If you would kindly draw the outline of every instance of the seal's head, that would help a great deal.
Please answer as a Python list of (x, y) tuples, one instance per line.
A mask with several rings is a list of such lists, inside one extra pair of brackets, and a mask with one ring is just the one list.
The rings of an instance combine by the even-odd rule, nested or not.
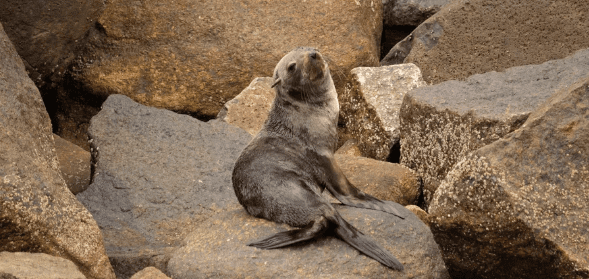
[(307, 103), (322, 102), (332, 97), (327, 94), (330, 90), (334, 89), (332, 80), (327, 63), (324, 59), (322, 55), (317, 49), (309, 47), (300, 47), (293, 50), (282, 58), (275, 68), (273, 77), (274, 81), (272, 87), (276, 88), (277, 97), (281, 97)]

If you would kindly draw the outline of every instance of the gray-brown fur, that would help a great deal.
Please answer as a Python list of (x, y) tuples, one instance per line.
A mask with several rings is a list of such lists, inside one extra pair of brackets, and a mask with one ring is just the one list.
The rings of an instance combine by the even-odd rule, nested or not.
[(350, 183), (335, 162), (334, 155), (337, 139), (337, 123), (339, 108), (336, 91), (327, 64), (322, 56), (316, 49), (304, 47), (295, 49), (281, 59), (274, 70), (274, 85), (276, 92), (276, 97), (264, 127), (241, 154), (235, 165), (232, 180), (237, 198), (249, 214), (277, 222), (304, 228), (280, 233), (249, 245), (265, 249), (277, 248), (313, 238), (332, 228), (338, 236), (355, 248), (391, 268), (402, 270), (402, 265), (394, 256), (346, 222), (329, 202), (320, 195), (326, 187), (341, 203), (352, 206), (380, 210), (400, 216), (393, 206), (393, 202), (381, 201), (360, 191)]

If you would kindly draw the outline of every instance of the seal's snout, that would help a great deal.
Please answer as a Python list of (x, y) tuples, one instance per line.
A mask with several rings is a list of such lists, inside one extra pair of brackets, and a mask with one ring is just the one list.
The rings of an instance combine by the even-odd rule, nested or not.
[(309, 55), (312, 59), (316, 59), (317, 57), (317, 52), (313, 51), (309, 53)]

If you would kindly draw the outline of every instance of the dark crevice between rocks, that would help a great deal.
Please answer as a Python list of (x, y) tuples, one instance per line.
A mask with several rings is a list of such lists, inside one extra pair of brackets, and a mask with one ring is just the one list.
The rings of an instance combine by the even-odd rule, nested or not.
[(409, 35), (417, 26), (383, 26), (383, 30), (382, 34), (381, 43), (380, 60), (382, 60), (395, 45)]
[(386, 160), (387, 162), (394, 163), (400, 163), (400, 141), (397, 140), (391, 147), (389, 154)]
[(415, 204), (417, 206), (426, 212), (428, 212), (428, 208), (426, 202), (425, 203), (424, 188), (424, 182), (422, 177), (418, 177), (419, 182), (419, 192), (417, 200)]

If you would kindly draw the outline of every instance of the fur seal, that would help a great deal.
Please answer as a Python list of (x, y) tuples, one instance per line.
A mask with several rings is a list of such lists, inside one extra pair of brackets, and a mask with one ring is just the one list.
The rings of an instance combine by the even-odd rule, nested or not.
[(281, 59), (274, 71), (273, 77), (276, 96), (267, 120), (262, 129), (242, 152), (235, 164), (232, 175), (232, 183), (238, 200), (248, 213), (254, 216), (300, 228), (276, 234), (268, 238), (250, 243), (247, 245), (265, 249), (278, 248), (314, 238), (330, 230), (351, 246), (388, 267), (393, 269), (402, 270), (403, 266), (392, 254), (344, 220), (332, 205), (321, 194), (325, 188), (336, 198), (345, 205), (384, 211), (402, 217), (389, 201), (382, 201), (359, 190), (349, 182), (335, 161), (334, 156), (337, 140), (337, 122), (339, 111), (339, 105), (335, 88), (328, 66), (322, 55), (315, 48), (301, 47), (293, 50)]

